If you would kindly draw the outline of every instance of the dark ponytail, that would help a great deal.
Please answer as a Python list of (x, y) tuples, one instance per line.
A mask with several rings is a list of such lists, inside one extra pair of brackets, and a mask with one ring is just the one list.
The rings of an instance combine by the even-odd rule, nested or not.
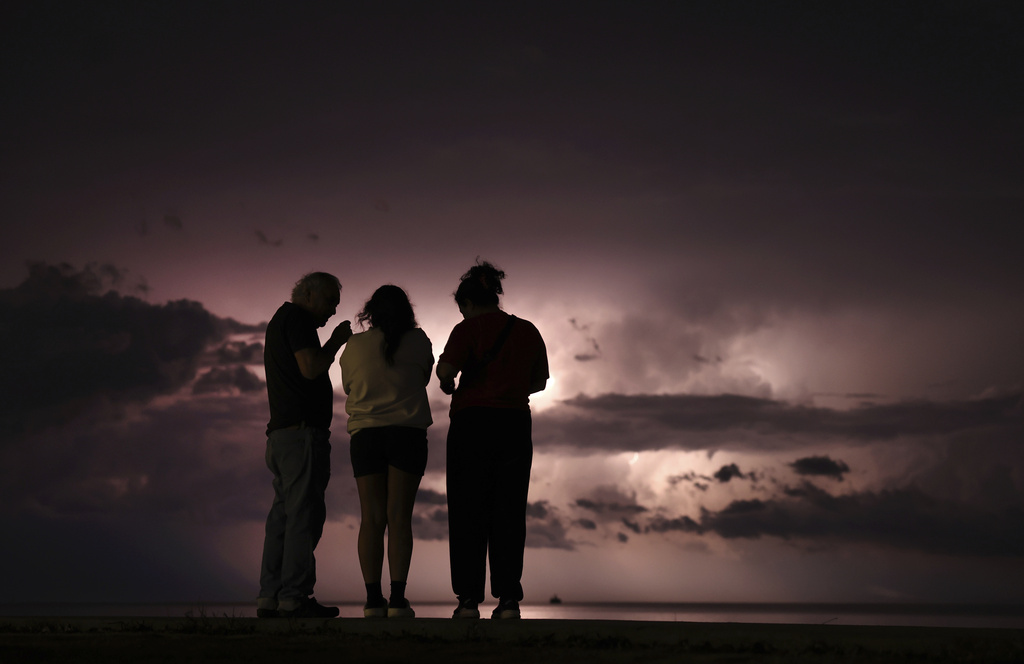
[(480, 262), (478, 258), (477, 264), (470, 268), (460, 279), (460, 284), (454, 295), (456, 303), (460, 305), (465, 302), (470, 302), (477, 306), (484, 306), (497, 305), (499, 301), (498, 296), (503, 293), (501, 282), (505, 277), (505, 273), (487, 261)]

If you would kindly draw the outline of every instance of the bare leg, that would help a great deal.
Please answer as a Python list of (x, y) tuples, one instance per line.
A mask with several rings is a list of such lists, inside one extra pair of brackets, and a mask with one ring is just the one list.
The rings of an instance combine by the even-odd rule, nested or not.
[(377, 583), (381, 581), (384, 552), (384, 532), (387, 527), (388, 489), (388, 477), (384, 474), (372, 474), (356, 478), (361, 510), (361, 520), (358, 538), (358, 554), (364, 583)]
[(411, 524), (413, 508), (421, 476), (403, 471), (390, 465), (388, 469), (387, 491), (388, 562), (391, 582), (406, 582), (408, 577), (413, 547), (413, 540)]

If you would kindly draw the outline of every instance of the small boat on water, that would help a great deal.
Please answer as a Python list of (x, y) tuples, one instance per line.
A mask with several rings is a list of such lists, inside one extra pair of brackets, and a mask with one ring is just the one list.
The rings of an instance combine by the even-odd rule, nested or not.
[(559, 598), (557, 594), (553, 594), (549, 600), (550, 605), (551, 604), (561, 604), (562, 602), (561, 598)]

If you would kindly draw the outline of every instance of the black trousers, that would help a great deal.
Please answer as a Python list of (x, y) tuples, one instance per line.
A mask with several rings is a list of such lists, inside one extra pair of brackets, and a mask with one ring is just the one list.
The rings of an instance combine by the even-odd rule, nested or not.
[(533, 452), (531, 412), (508, 409), (475, 407), (459, 411), (452, 416), (447, 441), (447, 490), (452, 588), (458, 597), (483, 602), (485, 588), (486, 562), (490, 561), (492, 595), (503, 600), (523, 600), (522, 578), (526, 532), (526, 511)]

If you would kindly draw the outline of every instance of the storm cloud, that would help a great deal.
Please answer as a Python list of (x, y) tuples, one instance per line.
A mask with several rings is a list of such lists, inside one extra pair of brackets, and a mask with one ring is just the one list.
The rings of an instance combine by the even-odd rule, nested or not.
[(842, 482), (843, 475), (849, 472), (849, 468), (846, 463), (832, 459), (826, 456), (814, 456), (798, 459), (789, 465), (798, 475), (819, 476), (829, 477)]
[[(612, 532), (617, 524), (636, 535), (661, 536), (676, 534), (692, 537), (717, 537), (725, 540), (775, 538), (810, 551), (824, 546), (837, 547), (853, 544), (865, 544), (933, 555), (1014, 558), (1024, 557), (1024, 509), (1010, 504), (993, 508), (931, 496), (913, 487), (857, 492), (835, 495), (810, 483), (784, 488), (777, 495), (767, 499), (757, 498), (736, 499), (716, 511), (702, 506), (694, 516), (666, 514), (665, 509), (643, 508), (633, 509), (630, 516), (620, 516), (606, 524)], [(590, 520), (572, 525), (585, 531), (594, 531), (599, 526)]]
[(214, 392), (230, 392), (236, 390), (243, 392), (262, 392), (266, 384), (255, 373), (243, 366), (238, 366), (230, 368), (215, 367), (199, 377), (193, 386), (193, 393), (198, 395)]
[(839, 545), (845, 542), (859, 542), (945, 555), (1024, 557), (1024, 509), (1009, 507), (996, 511), (985, 511), (972, 506), (932, 497), (912, 488), (855, 493), (836, 496), (809, 484), (789, 490), (784, 499), (736, 501), (718, 512), (707, 512), (700, 517), (700, 533), (713, 533), (725, 538), (754, 538), (766, 536), (801, 540), (806, 543)]
[(15, 288), (0, 290), (0, 363), (5, 369), (0, 376), (0, 389), (6, 396), (0, 408), (0, 423), (16, 437), (40, 426), (66, 423), (80, 414), (125, 404), (143, 404), (159, 394), (171, 394), (193, 380), (208, 348), (234, 333), (253, 332), (259, 329), (212, 315), (199, 302), (183, 300), (157, 305), (116, 292), (122, 273), (110, 266), (88, 266), (80, 270), (71, 266), (31, 263), (28, 278)]
[(1009, 442), (1024, 432), (1024, 394), (1017, 391), (969, 400), (951, 401), (916, 400), (884, 405), (862, 405), (845, 411), (777, 400), (737, 395), (636, 395), (610, 394), (594, 397), (580, 395), (564, 402), (566, 408), (538, 415), (535, 438), (540, 445), (581, 452), (671, 449), (696, 450), (708, 449), (761, 450), (798, 449), (825, 443), (871, 444), (901, 439), (948, 438), (961, 435), (1001, 432)]

